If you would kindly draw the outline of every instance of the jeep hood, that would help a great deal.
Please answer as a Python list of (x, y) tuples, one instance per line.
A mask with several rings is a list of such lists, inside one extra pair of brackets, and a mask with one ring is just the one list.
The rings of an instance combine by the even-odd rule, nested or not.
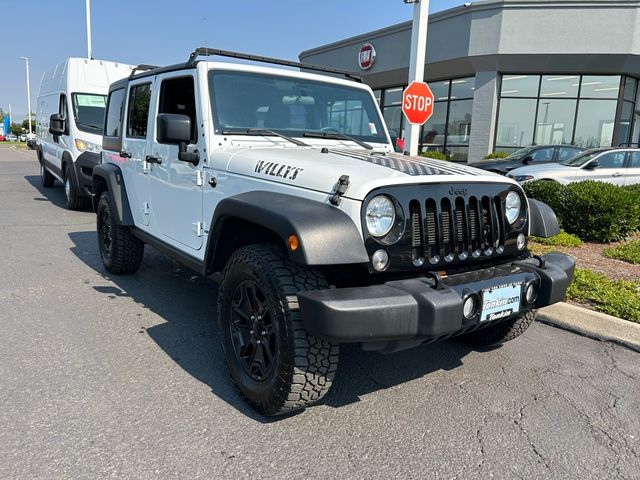
[(349, 176), (350, 185), (344, 197), (362, 201), (368, 193), (377, 187), (408, 184), (449, 183), (471, 182), (478, 183), (493, 183), (518, 184), (505, 177), (461, 164), (422, 157), (407, 156), (395, 153), (385, 153), (362, 149), (299, 147), (295, 147), (258, 147), (218, 150), (212, 156), (213, 164), (232, 174), (254, 177), (258, 179), (286, 184), (305, 189), (309, 189), (329, 194), (334, 191), (339, 178), (344, 175)]

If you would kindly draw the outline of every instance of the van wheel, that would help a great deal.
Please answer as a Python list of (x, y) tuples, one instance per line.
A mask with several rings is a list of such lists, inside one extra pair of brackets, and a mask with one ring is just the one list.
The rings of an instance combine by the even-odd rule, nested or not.
[(54, 185), (55, 179), (55, 178), (46, 168), (43, 161), (41, 161), (40, 164), (40, 174), (43, 187), (48, 188), (52, 187)]
[(317, 338), (304, 328), (296, 294), (305, 290), (328, 288), (328, 284), (322, 273), (291, 262), (282, 250), (273, 245), (250, 245), (237, 250), (228, 261), (224, 269), (218, 297), (218, 322), (221, 328), (222, 344), (230, 375), (240, 392), (254, 409), (264, 415), (279, 415), (302, 409), (319, 400), (329, 391), (338, 365), (339, 348), (337, 344)]
[(77, 190), (72, 174), (70, 167), (66, 164), (64, 172), (64, 187), (66, 202), (65, 206), (69, 210), (77, 210), (83, 206), (83, 199), (78, 195)]
[(483, 348), (498, 346), (508, 341), (515, 339), (524, 333), (529, 327), (535, 319), (537, 315), (537, 310), (531, 310), (520, 314), (513, 318), (482, 329), (477, 330), (467, 334), (461, 335), (458, 339), (462, 342), (474, 347)]
[(111, 273), (118, 274), (133, 273), (139, 269), (143, 258), (144, 250), (144, 243), (132, 235), (127, 226), (118, 225), (108, 192), (103, 192), (100, 198), (97, 209), (97, 233), (99, 249), (104, 266)]

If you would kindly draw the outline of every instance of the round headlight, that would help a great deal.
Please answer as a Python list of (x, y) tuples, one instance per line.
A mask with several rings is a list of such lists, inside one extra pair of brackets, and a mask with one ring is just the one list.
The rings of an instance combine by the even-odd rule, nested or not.
[(522, 206), (520, 196), (516, 192), (512, 191), (507, 194), (505, 204), (505, 211), (506, 217), (509, 223), (512, 224), (517, 220), (520, 214)]
[(365, 213), (367, 229), (370, 234), (375, 237), (381, 237), (389, 233), (395, 222), (395, 216), (396, 216), (394, 203), (390, 198), (381, 195), (373, 198), (368, 204)]

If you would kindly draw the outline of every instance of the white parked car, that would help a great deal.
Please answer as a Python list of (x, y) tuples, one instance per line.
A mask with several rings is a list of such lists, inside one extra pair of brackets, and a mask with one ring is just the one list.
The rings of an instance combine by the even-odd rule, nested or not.
[(548, 164), (522, 167), (511, 171), (508, 176), (521, 183), (536, 180), (552, 180), (565, 185), (574, 182), (589, 180), (601, 181), (620, 186), (640, 183), (640, 149), (634, 148), (609, 148), (589, 150), (567, 161), (557, 164)]

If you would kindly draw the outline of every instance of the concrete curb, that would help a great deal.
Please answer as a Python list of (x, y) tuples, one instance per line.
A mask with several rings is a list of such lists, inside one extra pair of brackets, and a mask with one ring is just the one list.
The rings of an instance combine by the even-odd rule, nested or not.
[(565, 303), (559, 303), (539, 310), (538, 321), (580, 334), (593, 339), (619, 344), (636, 351), (640, 353), (640, 324), (624, 320), (608, 315)]

